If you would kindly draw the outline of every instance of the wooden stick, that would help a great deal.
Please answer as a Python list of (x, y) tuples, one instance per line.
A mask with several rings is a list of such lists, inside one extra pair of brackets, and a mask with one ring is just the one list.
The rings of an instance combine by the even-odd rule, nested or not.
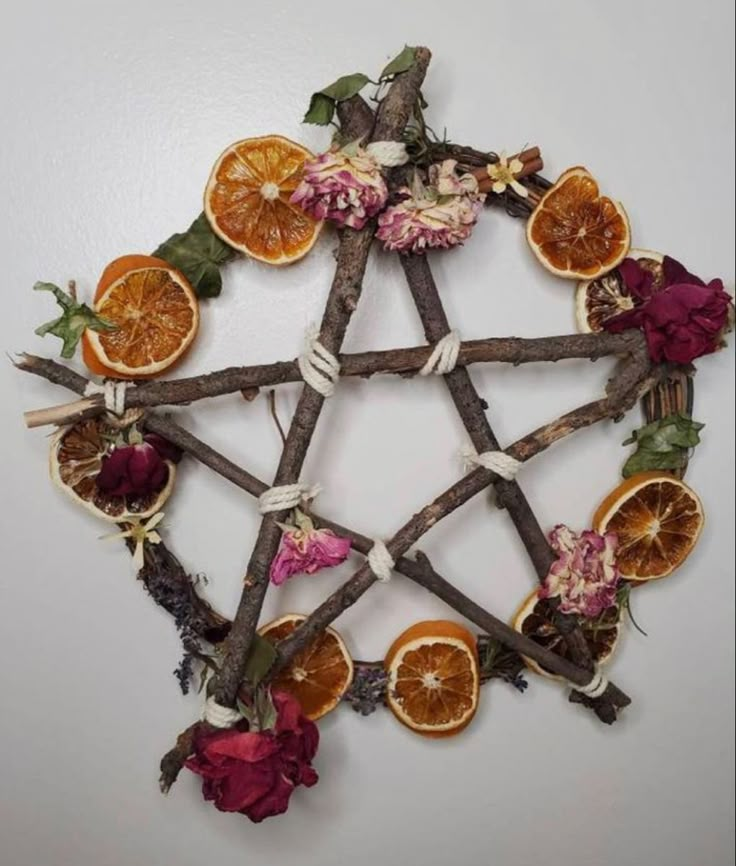
[[(642, 364), (641, 359), (632, 359), (620, 367), (606, 398), (583, 406), (542, 427), (510, 446), (505, 452), (519, 461), (525, 462), (576, 430), (592, 425), (606, 418), (614, 418), (633, 406), (646, 388), (651, 387), (649, 362)], [(491, 484), (500, 480), (498, 475), (483, 468), (478, 468), (450, 487), (412, 517), (387, 543), (387, 548), (395, 561), (402, 556), (432, 527)], [(286, 664), (342, 613), (351, 606), (377, 581), (367, 562), (358, 569), (350, 579), (324, 602), (287, 638), (278, 645), (279, 654), (277, 668)], [(586, 686), (591, 678), (590, 672), (576, 667), (576, 673), (568, 678), (577, 685)], [(633, 378), (638, 384), (624, 396), (615, 379), (620, 378), (628, 382)], [(622, 694), (615, 686), (609, 687), (611, 700), (617, 694)]]
[[(264, 515), (248, 566), (240, 601), (226, 645), (222, 666), (214, 681), (213, 694), (218, 703), (227, 706), (234, 705), (269, 582), (269, 568), (280, 542), (281, 530), (278, 524), (286, 518), (287, 511)], [(352, 314), (360, 297), (363, 277), (376, 227), (372, 221), (360, 231), (344, 230), (340, 238), (336, 270), (320, 327), (319, 340), (326, 350), (333, 354), (339, 353)], [(400, 140), (415, 104), (430, 61), (430, 51), (425, 48), (416, 48), (413, 65), (405, 72), (397, 76), (379, 107), (370, 137), (371, 141)], [(297, 482), (324, 403), (324, 397), (306, 384), (301, 393), (292, 421), (272, 486), (278, 486)], [(348, 130), (352, 139), (357, 130)]]
[[(146, 562), (140, 576), (153, 599), (170, 613), (177, 621), (186, 620), (199, 636), (211, 643), (218, 643), (225, 639), (231, 627), (231, 622), (213, 609), (196, 591), (189, 576), (174, 555), (163, 544), (146, 546)], [(395, 570), (442, 598), (459, 613), (510, 648), (529, 656), (553, 672), (564, 676), (563, 670), (555, 668), (560, 658), (517, 632), (470, 600), (434, 570), (427, 558), (417, 556), (417, 562), (402, 556), (396, 561)], [(267, 484), (230, 460), (166, 416), (150, 413), (145, 417), (145, 426), (151, 432), (157, 433), (234, 485), (256, 498), (269, 488)], [(78, 393), (84, 393), (88, 380), (63, 365), (45, 359), (42, 364), (35, 366), (34, 372), (46, 379)], [(321, 515), (313, 514), (317, 524), (351, 540), (353, 549), (366, 556), (374, 543), (371, 538)]]
[[(617, 334), (577, 334), (537, 338), (496, 337), (463, 342), (459, 351), (458, 366), (494, 362), (516, 365), (584, 358), (594, 360), (608, 356), (623, 356), (646, 343), (639, 329)], [(126, 408), (152, 408), (160, 406), (189, 404), (200, 400), (303, 380), (296, 360), (268, 364), (229, 368), (206, 374), (174, 380), (142, 381), (126, 393)], [(433, 347), (418, 346), (388, 350), (339, 355), (342, 376), (367, 378), (376, 374), (396, 374), (406, 378), (415, 374), (426, 364)], [(103, 395), (94, 395), (72, 403), (24, 413), (24, 421), (29, 428), (53, 424), (60, 425), (74, 423), (103, 413), (105, 409)], [(14, 362), (18, 369), (47, 378), (45, 371), (55, 372), (47, 359), (23, 352)]]

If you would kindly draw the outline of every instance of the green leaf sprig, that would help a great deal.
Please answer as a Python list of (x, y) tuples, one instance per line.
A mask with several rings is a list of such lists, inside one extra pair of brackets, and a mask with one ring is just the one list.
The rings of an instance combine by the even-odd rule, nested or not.
[(43, 282), (37, 282), (33, 288), (37, 291), (48, 291), (54, 294), (57, 302), (62, 309), (62, 315), (55, 319), (46, 323), (35, 329), (35, 334), (42, 337), (50, 334), (62, 340), (61, 358), (69, 359), (73, 357), (77, 346), (84, 332), (88, 328), (97, 331), (106, 331), (115, 330), (117, 326), (113, 323), (97, 315), (90, 307), (83, 303), (79, 303), (74, 297), (54, 284)]
[(701, 442), (699, 433), (705, 425), (694, 421), (685, 413), (676, 413), (635, 430), (623, 445), (636, 444), (636, 451), (628, 458), (621, 473), (626, 478), (643, 471), (656, 470), (679, 470), (685, 468), (693, 448)]
[(406, 45), (403, 50), (385, 66), (380, 75), (378, 81), (373, 81), (369, 76), (359, 72), (341, 77), (323, 89), (312, 94), (307, 112), (302, 122), (324, 126), (332, 123), (338, 103), (349, 99), (358, 94), (369, 83), (380, 85), (388, 82), (396, 76), (408, 70), (414, 64), (416, 48)]
[(209, 298), (218, 296), (222, 289), (221, 266), (236, 255), (236, 250), (219, 238), (213, 231), (205, 214), (203, 212), (192, 224), (186, 232), (175, 234), (159, 246), (153, 255), (164, 260), (184, 274), (200, 298)]

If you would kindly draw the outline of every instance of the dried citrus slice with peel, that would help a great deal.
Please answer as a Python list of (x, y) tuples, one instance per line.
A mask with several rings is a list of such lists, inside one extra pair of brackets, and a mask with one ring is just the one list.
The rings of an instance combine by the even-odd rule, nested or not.
[[(353, 661), (340, 635), (332, 628), (328, 628), (294, 659), (290, 665), (278, 673), (272, 681), (273, 687), (293, 695), (300, 703), (303, 713), (312, 720), (321, 718), (337, 706), (353, 680)], [(306, 617), (298, 614), (287, 614), (259, 628), (259, 634), (274, 644), (289, 636)]]
[(322, 225), (289, 200), (301, 180), (304, 162), (313, 156), (307, 149), (281, 136), (270, 135), (236, 142), (226, 149), (214, 166), (205, 191), (204, 209), (213, 231), (232, 247), (260, 261), (275, 265), (287, 264), (302, 258), (314, 245)]
[(142, 496), (112, 496), (99, 490), (94, 482), (100, 470), (102, 458), (108, 447), (109, 441), (117, 436), (119, 430), (108, 425), (104, 417), (97, 417), (60, 430), (52, 437), (49, 462), (51, 478), (56, 485), (75, 501), (96, 516), (109, 521), (122, 522), (136, 518), (147, 518), (159, 511), (173, 490), (176, 468), (173, 462), (165, 461), (168, 468), (168, 475), (164, 486), (160, 491)]
[(150, 256), (129, 255), (115, 260), (104, 271), (97, 288), (94, 305), (95, 312), (116, 326), (115, 330), (100, 332), (88, 330), (83, 335), (83, 357), (90, 371), (101, 375), (124, 379), (150, 378), (169, 368), (183, 357), (196, 335), (199, 324), (199, 310), (197, 296), (184, 276), (164, 261)]
[[(576, 320), (579, 331), (586, 333), (602, 331), (605, 321), (623, 312), (633, 309), (637, 302), (630, 294), (620, 275), (617, 267), (595, 280), (584, 280), (579, 283), (576, 292)], [(654, 278), (652, 287), (656, 290), (661, 286), (663, 279), (661, 264), (664, 258), (662, 254), (647, 250), (631, 249), (625, 257), (637, 260), (642, 267), (650, 271)]]
[(624, 258), (629, 250), (631, 234), (627, 213), (621, 204), (601, 195), (597, 181), (584, 167), (568, 169), (545, 194), (527, 222), (527, 239), (533, 251), (544, 267), (560, 277), (594, 279), (616, 267)]
[(452, 621), (421, 621), (405, 631), (394, 641), (385, 659), (385, 667), (388, 674), (387, 704), (398, 720), (415, 732), (428, 737), (447, 737), (460, 732), (469, 724), (477, 710), (480, 682), (477, 643), (473, 634), (462, 626)]
[[(524, 600), (512, 621), (512, 628), (564, 659), (569, 658), (567, 645), (554, 623), (554, 611), (549, 599), (540, 599), (536, 590)], [(594, 659), (600, 665), (605, 664), (612, 656), (617, 644), (620, 633), (620, 611), (618, 606), (610, 606), (596, 619), (580, 619), (580, 625)], [(558, 680), (562, 678), (548, 671), (533, 659), (527, 656), (522, 656), (528, 668), (543, 676)]]
[(654, 471), (636, 474), (619, 485), (603, 502), (595, 513), (593, 525), (597, 532), (616, 532), (619, 540), (616, 556), (622, 575), (631, 581), (646, 581), (666, 577), (682, 564), (693, 549), (701, 533), (704, 523), (704, 514), (701, 501), (691, 488), (673, 475)]

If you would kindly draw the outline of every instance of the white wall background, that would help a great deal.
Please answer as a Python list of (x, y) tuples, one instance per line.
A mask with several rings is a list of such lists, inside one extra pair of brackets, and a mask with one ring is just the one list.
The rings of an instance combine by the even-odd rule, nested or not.
[[(478, 719), (464, 735), (446, 743), (415, 738), (383, 711), (365, 721), (344, 708), (323, 721), (318, 787), (295, 795), (288, 816), (256, 826), (203, 805), (195, 778), (185, 774), (167, 800), (157, 792), (157, 761), (198, 710), (198, 699), (180, 697), (172, 673), (180, 654), (172, 624), (136, 586), (125, 551), (96, 541), (105, 529), (51, 488), (46, 476), (46, 433), (24, 431), (20, 410), (62, 401), (67, 395), (1, 364), (4, 507), (0, 615), (3, 640), (0, 786), (3, 866), (255, 863), (285, 866), (493, 864), (724, 866), (732, 862), (733, 662), (733, 351), (700, 362), (696, 415), (709, 423), (688, 478), (704, 499), (710, 521), (697, 551), (677, 577), (637, 594), (637, 612), (650, 637), (628, 633), (612, 669), (635, 703), (612, 730), (567, 704), (560, 689), (534, 679), (525, 697), (498, 683), (485, 690)], [(33, 337), (33, 328), (53, 314), (49, 298), (30, 292), (34, 280), (77, 281), (90, 293), (103, 266), (118, 254), (150, 250), (197, 215), (210, 164), (229, 141), (274, 131), (322, 148), (326, 136), (299, 123), (311, 91), (352, 70), (375, 71), (406, 42), (429, 44), (435, 57), (426, 87), (431, 124), (460, 141), (511, 151), (530, 141), (543, 146), (550, 177), (572, 164), (586, 164), (630, 211), (636, 245), (669, 251), (705, 277), (722, 276), (733, 286), (733, 5), (729, 2), (488, 2), (258, 3), (246, 2), (23, 2), (3, 5), (0, 112), (4, 127), (0, 181), (4, 299), (0, 347), (55, 355), (56, 343)], [(459, 475), (455, 452), (465, 439), (440, 381), (347, 382), (325, 411), (304, 475), (325, 485), (319, 507), (370, 533), (390, 534), (409, 514)], [(450, 316), (465, 336), (562, 334), (574, 328), (570, 285), (549, 278), (529, 255), (518, 223), (488, 212), (464, 251), (432, 260)], [(306, 323), (320, 315), (333, 266), (328, 231), (315, 252), (300, 266), (279, 271), (244, 262), (230, 268), (222, 298), (205, 306), (199, 342), (180, 373), (294, 357)], [(170, 542), (191, 569), (208, 573), (210, 598), (232, 612), (257, 523), (253, 502), (200, 466), (187, 463), (167, 512)], [(480, 499), (437, 528), (422, 544), (441, 570), (502, 616), (509, 616), (532, 585), (532, 571), (507, 519)], [(602, 425), (563, 443), (524, 472), (523, 483), (543, 522), (586, 526), (599, 499), (616, 483), (634, 413), (622, 426)], [(479, 368), (473, 373), (503, 443), (599, 392), (609, 367), (573, 362), (553, 368)], [(181, 413), (185, 424), (265, 479), (275, 466), (278, 441), (262, 399), (248, 405), (234, 397)], [(395, 261), (376, 254), (346, 343), (351, 349), (415, 344), (422, 333)], [(444, 606), (398, 577), (388, 589), (376, 588), (338, 624), (357, 657), (379, 657), (399, 630), (425, 615), (446, 615)], [(348, 575), (347, 565), (271, 593), (267, 613), (308, 609)], [(294, 408), (296, 391), (281, 395), (281, 412)]]

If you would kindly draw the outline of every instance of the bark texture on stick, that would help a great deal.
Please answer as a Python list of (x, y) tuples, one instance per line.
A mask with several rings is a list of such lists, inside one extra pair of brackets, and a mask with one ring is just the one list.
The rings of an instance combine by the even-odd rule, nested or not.
[[(479, 363), (497, 362), (515, 365), (580, 358), (598, 359), (605, 356), (628, 354), (645, 340), (642, 333), (636, 330), (618, 334), (578, 334), (536, 338), (497, 337), (464, 342), (459, 350), (458, 365), (463, 366)], [(174, 380), (159, 380), (139, 383), (126, 394), (126, 407), (145, 409), (168, 405), (181, 405), (225, 395), (251, 391), (302, 380), (297, 360), (242, 367), (232, 367), (206, 374)], [(412, 376), (426, 364), (433, 347), (418, 346), (338, 355), (342, 377), (368, 377), (378, 374), (396, 374), (406, 377)], [(106, 410), (102, 395), (93, 395), (74, 402), (25, 413), (26, 425), (30, 427), (70, 424), (101, 414)], [(24, 353), (15, 362), (18, 369), (43, 376), (47, 359)]]
[[(543, 582), (556, 558), (521, 486), (515, 481), (500, 481), (495, 484), (497, 504), (506, 509), (534, 566), (538, 580)], [(426, 256), (400, 256), (402, 266), (424, 328), (427, 342), (436, 343), (450, 332), (451, 328)], [(486, 406), (473, 385), (468, 369), (459, 365), (443, 377), (462, 421), (475, 449), (479, 452), (498, 450), (500, 446), (486, 414)], [(595, 670), (595, 661), (576, 618), (556, 613), (556, 624), (565, 640), (573, 662), (582, 669), (590, 671)], [(622, 696), (610, 689), (590, 704), (598, 717), (607, 724), (613, 723), (617, 716), (617, 702)]]
[[(524, 437), (506, 449), (506, 453), (523, 463), (576, 430), (592, 425), (606, 418), (617, 417), (631, 407), (641, 395), (641, 388), (634, 388), (625, 398), (612, 386), (611, 391), (617, 394), (617, 398), (608, 397), (581, 407)], [(450, 487), (411, 518), (386, 545), (394, 560), (402, 556), (434, 525), (490, 485), (500, 480), (496, 474), (483, 468), (478, 468)], [(377, 580), (367, 564), (357, 570), (354, 575), (324, 602), (286, 639), (280, 645), (279, 665), (286, 664), (344, 611), (357, 601)], [(616, 377), (631, 377), (631, 367), (638, 371), (638, 380), (643, 388), (648, 387), (649, 365), (636, 358), (632, 358), (620, 366)], [(570, 680), (578, 685), (586, 685), (590, 680), (590, 671)]]
[[(278, 522), (284, 520), (286, 513), (278, 512), (264, 517), (248, 566), (241, 598), (226, 645), (226, 651), (222, 667), (214, 683), (214, 696), (221, 705), (233, 706), (242, 679), (248, 655), (268, 585), (270, 564), (277, 551), (281, 534)], [(337, 266), (320, 327), (320, 342), (332, 355), (339, 353), (352, 313), (360, 296), (363, 277), (376, 226), (372, 222), (360, 231), (344, 230), (341, 235), (337, 258)], [(374, 140), (400, 140), (417, 99), (431, 56), (427, 48), (417, 48), (412, 68), (397, 77), (379, 107), (370, 138)], [(297, 405), (273, 482), (274, 487), (298, 481), (309, 445), (320, 416), (325, 398), (305, 384)], [(344, 130), (352, 137), (368, 132), (359, 121), (353, 129)]]

